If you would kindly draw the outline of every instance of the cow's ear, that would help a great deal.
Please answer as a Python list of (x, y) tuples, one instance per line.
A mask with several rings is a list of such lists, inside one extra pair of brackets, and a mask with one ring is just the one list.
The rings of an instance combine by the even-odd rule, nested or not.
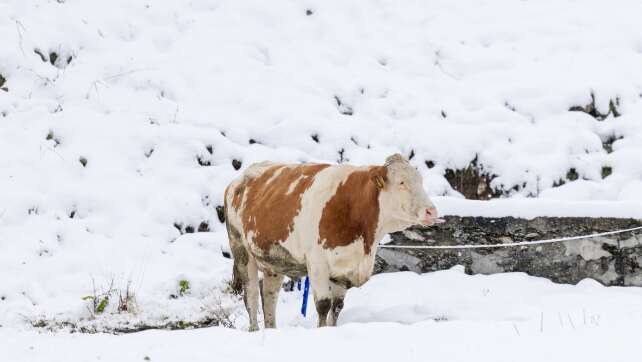
[(379, 189), (383, 189), (385, 185), (385, 181), (383, 177), (379, 175), (375, 175), (373, 178), (373, 179), (375, 183)]
[(403, 163), (408, 164), (408, 161), (401, 155), (397, 153), (398, 154), (394, 154), (386, 158), (384, 165), (385, 166), (387, 167), (393, 164), (398, 163)]

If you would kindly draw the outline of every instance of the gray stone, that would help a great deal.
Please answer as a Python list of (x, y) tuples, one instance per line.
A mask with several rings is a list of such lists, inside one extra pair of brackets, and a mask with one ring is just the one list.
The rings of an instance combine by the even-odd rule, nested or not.
[[(576, 283), (585, 278), (592, 278), (605, 285), (642, 286), (642, 231), (636, 234), (632, 232), (593, 238), (538, 245), (484, 249), (379, 249), (375, 266), (375, 273), (406, 270), (425, 272), (447, 269), (457, 265), (463, 265), (467, 274), (490, 274), (502, 272), (525, 272), (531, 275), (544, 277), (558, 283)], [(450, 216), (445, 218), (447, 222), (429, 228), (413, 227), (405, 231), (391, 234), (391, 245), (451, 245), (474, 244), (501, 244), (520, 241), (548, 239), (591, 234), (620, 229), (642, 226), (641, 220), (612, 218), (548, 217), (539, 217), (531, 220), (509, 217), (495, 218)]]

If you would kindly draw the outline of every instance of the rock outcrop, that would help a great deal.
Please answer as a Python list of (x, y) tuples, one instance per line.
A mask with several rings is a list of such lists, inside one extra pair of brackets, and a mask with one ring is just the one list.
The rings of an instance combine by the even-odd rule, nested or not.
[[(620, 234), (540, 245), (485, 249), (450, 249), (446, 250), (424, 249), (379, 249), (374, 272), (409, 270), (419, 272), (427, 272), (450, 268), (455, 265), (463, 265), (468, 274), (488, 274), (504, 272), (525, 272), (530, 275), (544, 277), (558, 283), (576, 283), (585, 278), (592, 278), (606, 285), (631, 286), (642, 286), (642, 229), (639, 233), (629, 232)], [(591, 234), (640, 226), (642, 222), (636, 219), (559, 217), (540, 217), (529, 220), (510, 217), (495, 218), (446, 216), (446, 223), (429, 228), (414, 227), (391, 235), (393, 245), (449, 245), (472, 244), (495, 244)]]

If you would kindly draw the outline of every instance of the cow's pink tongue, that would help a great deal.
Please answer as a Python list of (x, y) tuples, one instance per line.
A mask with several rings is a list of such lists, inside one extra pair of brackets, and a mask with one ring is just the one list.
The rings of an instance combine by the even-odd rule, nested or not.
[(435, 224), (444, 223), (445, 221), (446, 220), (439, 218), (434, 219), (433, 221)]

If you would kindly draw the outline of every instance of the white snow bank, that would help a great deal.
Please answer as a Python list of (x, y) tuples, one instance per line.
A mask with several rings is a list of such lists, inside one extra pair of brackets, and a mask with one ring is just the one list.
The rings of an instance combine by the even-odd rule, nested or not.
[(510, 216), (530, 219), (540, 216), (563, 217), (602, 217), (633, 218), (642, 219), (642, 202), (636, 201), (616, 201), (590, 200), (571, 201), (550, 199), (516, 198), (495, 199), (487, 201), (468, 200), (451, 197), (432, 197), (441, 215), (500, 217)]
[(12, 362), (33, 361), (67, 362), (85, 360), (118, 361), (140, 361), (147, 357), (152, 361), (190, 360), (195, 362), (217, 360), (252, 361), (258, 360), (301, 361), (317, 361), (359, 359), (374, 361), (404, 360), (479, 361), (565, 361), (572, 360), (595, 361), (627, 361), (637, 354), (639, 339), (638, 328), (642, 320), (639, 302), (642, 297), (642, 288), (604, 287), (591, 280), (582, 281), (578, 286), (561, 285), (520, 273), (486, 276), (467, 276), (457, 267), (450, 270), (420, 275), (408, 272), (377, 275), (361, 288), (349, 291), (339, 327), (318, 329), (286, 325), (291, 319), (285, 311), (298, 310), (300, 299), (290, 297), (300, 293), (288, 293), (279, 303), (280, 329), (252, 333), (220, 327), (185, 331), (150, 331), (120, 336), (101, 334), (89, 335), (22, 332), (18, 334), (0, 327), (0, 337), (7, 348), (2, 351), (3, 357)]

